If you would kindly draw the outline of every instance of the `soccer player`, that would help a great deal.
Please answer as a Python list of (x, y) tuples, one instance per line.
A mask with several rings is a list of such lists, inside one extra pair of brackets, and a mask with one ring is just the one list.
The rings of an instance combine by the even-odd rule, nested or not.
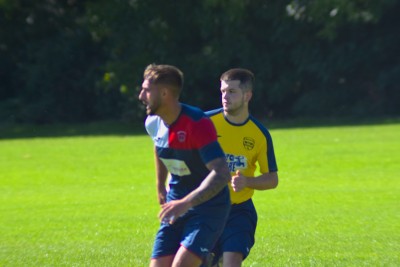
[[(248, 255), (254, 243), (254, 239), (257, 222), (257, 214), (251, 198), (256, 190), (264, 190), (276, 188), (278, 184), (277, 166), (271, 136), (267, 129), (249, 113), (249, 103), (252, 97), (254, 78), (253, 73), (245, 69), (230, 69), (221, 75), (220, 79), (221, 83), (220, 87), (222, 104), (222, 108), (206, 112), (213, 122), (216, 128), (219, 142), (225, 153), (232, 177), (229, 184), (231, 200), (231, 209), (228, 220), (222, 235), (219, 239), (214, 250), (215, 255), (214, 264), (222, 257), (223, 266), (230, 267), (241, 266), (242, 262)], [(256, 162), (259, 166), (260, 175), (255, 177)]]
[[(230, 179), (230, 175), (224, 154), (218, 142), (215, 127), (209, 118), (200, 109), (179, 102), (179, 98), (183, 85), (183, 74), (178, 68), (168, 65), (159, 65), (151, 64), (144, 71), (142, 87), (139, 98), (146, 107), (147, 116), (145, 123), (146, 130), (154, 142), (156, 177), (158, 200), (161, 206), (159, 217), (161, 224), (156, 236), (150, 263), (150, 267), (175, 266), (199, 266), (211, 250), (222, 231), (230, 209), (229, 191), (227, 184)], [(166, 189), (166, 183), (168, 172), (170, 176), (168, 193)]]

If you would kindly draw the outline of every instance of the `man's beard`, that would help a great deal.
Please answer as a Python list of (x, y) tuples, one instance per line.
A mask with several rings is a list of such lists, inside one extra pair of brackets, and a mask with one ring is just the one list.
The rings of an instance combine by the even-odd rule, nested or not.
[(244, 108), (244, 102), (241, 102), (240, 105), (233, 107), (228, 107), (224, 108), (224, 111), (228, 114), (234, 116), (240, 114), (240, 113)]
[(151, 107), (149, 104), (149, 107), (147, 109), (147, 115), (156, 115), (158, 110), (159, 110), (160, 105), (157, 101), (157, 103), (154, 103)]

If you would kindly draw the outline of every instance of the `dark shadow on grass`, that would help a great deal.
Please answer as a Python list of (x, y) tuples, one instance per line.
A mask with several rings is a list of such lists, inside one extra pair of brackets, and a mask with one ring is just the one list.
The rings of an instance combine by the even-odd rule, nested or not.
[(107, 122), (96, 122), (77, 124), (52, 124), (46, 125), (10, 124), (0, 125), (0, 139), (11, 139), (34, 138), (62, 137), (95, 136), (126, 136), (145, 135), (146, 133), (143, 123), (142, 124), (136, 123), (126, 123), (109, 121)]
[[(40, 125), (14, 124), (0, 124), (0, 140), (5, 139), (40, 138), (57, 137), (92, 136), (124, 136), (147, 135), (143, 123), (125, 123), (114, 121), (106, 122), (94, 122), (83, 124), (62, 124)], [(340, 118), (318, 119), (311, 119), (275, 120), (264, 120), (258, 117), (269, 130), (278, 129), (306, 128), (352, 126), (399, 124), (400, 118), (396, 117), (390, 118), (371, 118), (367, 119), (353, 118)]]
[(332, 127), (339, 127), (360, 126), (383, 125), (396, 124), (400, 123), (400, 117), (377, 117), (375, 118), (323, 118), (325, 119), (317, 118), (319, 119), (311, 118), (305, 118), (289, 120), (281, 120), (277, 121), (271, 120), (261, 120), (265, 126), (269, 129), (280, 129), (303, 128), (309, 128)]

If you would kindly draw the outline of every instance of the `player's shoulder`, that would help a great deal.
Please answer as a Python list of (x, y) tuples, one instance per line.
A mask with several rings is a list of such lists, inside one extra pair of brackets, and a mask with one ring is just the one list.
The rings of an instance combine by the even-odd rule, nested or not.
[(159, 116), (155, 115), (150, 115), (146, 117), (145, 124), (146, 127), (153, 125), (159, 124), (159, 123), (161, 119)]
[(220, 108), (211, 110), (205, 112), (206, 116), (211, 117), (218, 115), (218, 114), (222, 114), (223, 110), (223, 108)]
[(201, 109), (197, 107), (186, 104), (181, 104), (182, 106), (182, 115), (184, 115), (190, 117), (192, 120), (197, 121), (207, 117), (202, 109)]
[(264, 135), (268, 137), (270, 137), (270, 135), (269, 131), (265, 125), (259, 120), (252, 115), (250, 115), (249, 118), (249, 122), (250, 122)]
[(159, 116), (155, 115), (150, 115), (146, 117), (145, 123), (145, 127), (148, 133), (151, 135), (155, 133), (159, 127), (161, 120), (161, 119)]

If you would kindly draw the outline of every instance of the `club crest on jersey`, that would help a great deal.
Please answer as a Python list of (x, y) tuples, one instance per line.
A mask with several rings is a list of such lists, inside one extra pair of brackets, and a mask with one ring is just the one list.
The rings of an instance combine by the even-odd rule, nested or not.
[(186, 141), (186, 132), (184, 131), (178, 131), (177, 133), (178, 141), (182, 143)]
[(252, 138), (248, 137), (244, 137), (243, 140), (243, 144), (244, 148), (248, 149), (246, 150), (251, 150), (253, 149), (255, 144), (255, 140)]

